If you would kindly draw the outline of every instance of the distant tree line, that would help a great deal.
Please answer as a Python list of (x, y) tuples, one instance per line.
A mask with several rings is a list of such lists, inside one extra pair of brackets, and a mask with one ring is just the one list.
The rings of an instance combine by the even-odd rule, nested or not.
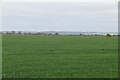
[[(28, 32), (16, 31), (8, 31), (4, 32), (0, 32), (0, 34), (14, 34), (18, 35), (16, 34), (21, 35), (60, 35), (60, 34), (56, 32), (57, 33), (39, 33), (41, 32), (33, 33), (29, 32), (27, 33)], [(67, 34), (70, 36), (104, 36), (106, 35), (94, 34), (85, 34), (81, 33), (77, 35), (71, 35)], [(106, 34), (107, 37), (115, 36), (119, 36), (120, 35), (116, 35)]]

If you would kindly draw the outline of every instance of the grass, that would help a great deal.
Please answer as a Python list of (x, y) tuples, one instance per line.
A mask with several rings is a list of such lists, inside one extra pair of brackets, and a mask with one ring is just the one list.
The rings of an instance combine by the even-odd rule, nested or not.
[(118, 76), (118, 45), (117, 47), (118, 41), (117, 43), (118, 38), (116, 37), (95, 36), (52, 36), (26, 35), (3, 35), (3, 78), (117, 78)]

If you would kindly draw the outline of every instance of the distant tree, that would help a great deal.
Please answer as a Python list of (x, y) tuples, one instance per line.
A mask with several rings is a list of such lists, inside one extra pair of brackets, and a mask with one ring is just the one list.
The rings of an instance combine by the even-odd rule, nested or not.
[(48, 35), (52, 35), (50, 32)]
[(95, 34), (95, 36), (99, 36), (99, 34)]
[(55, 33), (55, 35), (59, 35), (59, 33)]
[(41, 33), (39, 32), (34, 35), (41, 35)]
[(21, 34), (21, 31), (19, 31), (18, 34)]
[(22, 33), (25, 35), (27, 35), (27, 33)]
[(33, 34), (29, 32), (30, 33), (26, 33), (29, 35)]
[(83, 36), (85, 34), (80, 33), (79, 36)]
[(12, 31), (12, 34), (15, 34), (15, 31)]
[(109, 34), (105, 35), (108, 37), (111, 37), (111, 35)]
[(8, 30), (6, 33), (7, 34), (9, 34)]

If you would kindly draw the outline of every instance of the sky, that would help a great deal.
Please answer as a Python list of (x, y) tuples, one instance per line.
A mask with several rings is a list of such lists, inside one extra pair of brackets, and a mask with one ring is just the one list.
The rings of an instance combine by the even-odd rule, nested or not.
[(22, 31), (71, 31), (96, 32), (117, 32), (118, 30), (118, 7), (116, 2), (9, 2), (5, 1), (7, 2), (3, 3), (2, 11), (3, 13), (2, 24), (3, 28), (2, 26), (3, 31), (9, 30)]
[(1, 0), (4, 2), (118, 2), (120, 0)]

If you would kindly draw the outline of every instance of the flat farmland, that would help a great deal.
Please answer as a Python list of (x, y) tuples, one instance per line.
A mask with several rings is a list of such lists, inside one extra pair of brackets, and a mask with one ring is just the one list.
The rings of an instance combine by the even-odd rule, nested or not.
[(3, 63), (3, 78), (117, 78), (118, 76), (118, 37), (112, 36), (113, 37), (99, 36), (55, 36), (49, 35), (51, 36), (45, 35), (3, 35), (3, 47), (2, 61)]

